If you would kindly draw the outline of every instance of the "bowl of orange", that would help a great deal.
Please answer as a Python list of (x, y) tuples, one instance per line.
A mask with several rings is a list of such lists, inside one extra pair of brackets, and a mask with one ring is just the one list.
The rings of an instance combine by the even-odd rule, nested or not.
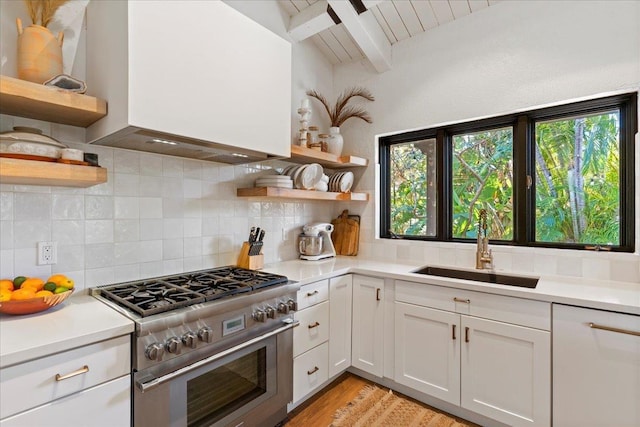
[(30, 314), (44, 311), (60, 304), (72, 294), (74, 290), (74, 284), (72, 280), (61, 274), (51, 276), (47, 281), (38, 278), (19, 276), (13, 279), (4, 279), (0, 280), (0, 313), (15, 315)]

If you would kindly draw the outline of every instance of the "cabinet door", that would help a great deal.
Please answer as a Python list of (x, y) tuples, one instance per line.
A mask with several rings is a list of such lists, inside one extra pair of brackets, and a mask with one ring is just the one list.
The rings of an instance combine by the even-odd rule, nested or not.
[(395, 302), (395, 381), (415, 389), (456, 405), (460, 405), (460, 315), (448, 312), (399, 302)]
[(341, 277), (330, 279), (329, 304), (330, 326), (329, 349), (329, 378), (345, 370), (351, 365), (351, 339), (352, 295), (352, 275), (347, 275)]
[(86, 426), (99, 427), (128, 426), (131, 422), (131, 382), (130, 375), (125, 376), (54, 401), (0, 421), (0, 427), (25, 427), (42, 426), (55, 427)]
[(383, 305), (384, 283), (383, 279), (354, 275), (353, 280), (352, 353), (352, 365), (374, 375), (381, 377), (383, 373)]
[(462, 325), (461, 376), (461, 406), (478, 413), (512, 426), (550, 426), (551, 375), (550, 332), (462, 315), (461, 320)]
[[(640, 426), (640, 336), (624, 332), (640, 333), (640, 316), (553, 304), (553, 383), (554, 425), (565, 427)], [(602, 326), (617, 329), (617, 331), (597, 329)]]
[(314, 347), (327, 341), (329, 337), (329, 303), (326, 301), (320, 304), (312, 306), (300, 311), (295, 314), (300, 323), (298, 327), (294, 328), (293, 337), (293, 353), (294, 357), (299, 355), (309, 350)]

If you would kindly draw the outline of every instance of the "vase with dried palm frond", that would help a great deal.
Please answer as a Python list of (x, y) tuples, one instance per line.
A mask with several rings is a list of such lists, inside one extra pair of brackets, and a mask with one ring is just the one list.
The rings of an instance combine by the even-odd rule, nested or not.
[(47, 27), (60, 7), (69, 0), (24, 0), (32, 23), (29, 27), (23, 28), (20, 18), (16, 19), (18, 34), (17, 62), (18, 66), (18, 78), (37, 83), (43, 83), (53, 77), (62, 73), (63, 69), (62, 62), (62, 48), (64, 32), (60, 31), (56, 38)]
[(354, 87), (344, 91), (338, 98), (334, 107), (331, 107), (325, 97), (314, 90), (307, 91), (307, 95), (320, 101), (323, 105), (328, 113), (331, 124), (329, 131), (330, 136), (327, 142), (329, 152), (337, 155), (341, 155), (343, 144), (343, 138), (340, 132), (340, 126), (347, 120), (351, 118), (358, 118), (372, 124), (372, 119), (366, 110), (358, 106), (348, 105), (349, 101), (356, 97), (360, 97), (373, 102), (375, 99), (371, 93), (366, 89), (361, 87)]

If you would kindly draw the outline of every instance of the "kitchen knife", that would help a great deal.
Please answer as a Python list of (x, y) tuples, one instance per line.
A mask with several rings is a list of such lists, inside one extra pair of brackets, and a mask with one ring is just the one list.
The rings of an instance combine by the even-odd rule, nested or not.
[(255, 242), (251, 247), (249, 251), (249, 255), (252, 256), (259, 255), (261, 251), (262, 245), (263, 247), (263, 242), (262, 242), (258, 241), (260, 242)]
[(265, 230), (263, 228), (259, 233), (258, 240), (256, 241), (261, 242), (262, 242), (264, 238), (265, 234)]
[(252, 243), (254, 241), (255, 235), (255, 227), (251, 227), (250, 234), (249, 233), (248, 243)]

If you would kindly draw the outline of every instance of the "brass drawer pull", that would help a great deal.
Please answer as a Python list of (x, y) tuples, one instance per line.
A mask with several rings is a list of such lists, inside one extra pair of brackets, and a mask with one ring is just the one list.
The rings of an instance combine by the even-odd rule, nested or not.
[(316, 365), (312, 370), (308, 371), (307, 372), (308, 375), (311, 375), (320, 370), (319, 369)]
[(631, 335), (636, 336), (640, 336), (640, 332), (630, 330), (611, 327), (595, 324), (591, 322), (587, 324), (589, 325), (588, 326), (593, 329), (598, 329), (613, 332)]
[(60, 381), (79, 375), (83, 374), (89, 371), (89, 369), (88, 365), (84, 365), (83, 367), (77, 370), (70, 373), (64, 375), (56, 374), (55, 379), (56, 381)]
[(468, 304), (470, 304), (470, 299), (462, 299), (455, 297), (453, 298), (454, 302), (460, 302)]
[(469, 343), (469, 327), (465, 327), (465, 342)]
[(376, 288), (376, 301), (380, 301), (381, 299), (380, 294), (381, 290), (380, 288)]
[(452, 326), (452, 339), (455, 340), (456, 340), (456, 326), (454, 323)]
[(310, 297), (319, 293), (319, 291), (317, 290), (312, 291), (314, 292), (309, 292), (305, 295), (308, 297)]
[(317, 321), (313, 324), (308, 325), (308, 328), (311, 329), (315, 328), (321, 325)]

